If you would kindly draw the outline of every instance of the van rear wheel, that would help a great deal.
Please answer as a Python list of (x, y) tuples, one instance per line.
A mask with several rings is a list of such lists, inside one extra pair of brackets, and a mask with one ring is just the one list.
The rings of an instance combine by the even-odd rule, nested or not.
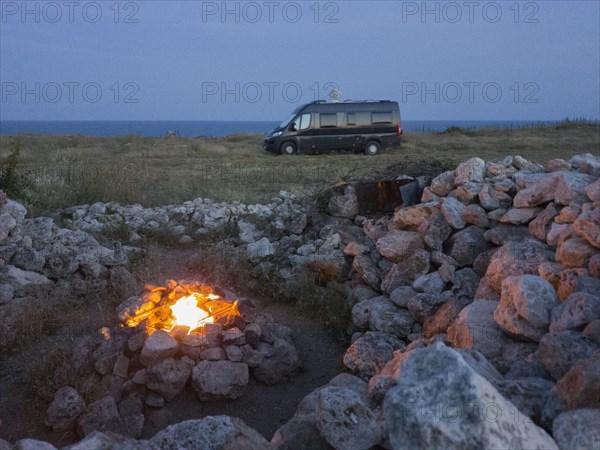
[(367, 143), (365, 147), (365, 154), (370, 155), (375, 155), (379, 152), (380, 148), (380, 146), (378, 142), (373, 140), (368, 142)]
[(285, 142), (281, 147), (281, 154), (285, 154), (290, 155), (295, 153), (296, 151), (296, 147), (295, 143), (291, 142)]

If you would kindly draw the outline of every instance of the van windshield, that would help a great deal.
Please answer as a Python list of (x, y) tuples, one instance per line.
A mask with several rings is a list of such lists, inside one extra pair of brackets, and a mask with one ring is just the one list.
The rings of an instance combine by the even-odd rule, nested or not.
[(296, 116), (296, 112), (294, 111), (293, 113), (288, 116), (285, 120), (280, 123), (279, 128), (285, 128)]

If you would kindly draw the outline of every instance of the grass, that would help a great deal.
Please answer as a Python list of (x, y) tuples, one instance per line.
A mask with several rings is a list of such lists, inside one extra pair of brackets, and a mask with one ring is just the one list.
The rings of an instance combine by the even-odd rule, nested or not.
[(0, 135), (0, 162), (3, 168), (7, 167), (12, 150), (19, 141), (18, 174), (26, 177), (29, 186), (22, 197), (33, 215), (48, 214), (66, 206), (104, 201), (116, 201), (123, 204), (139, 203), (145, 206), (175, 204), (198, 197), (211, 198), (218, 201), (267, 202), (282, 189), (300, 195), (309, 195), (341, 181), (353, 181), (368, 178), (387, 177), (408, 171), (419, 173), (435, 168), (440, 171), (472, 156), (478, 156), (486, 160), (495, 160), (517, 154), (539, 163), (554, 158), (567, 158), (578, 153), (596, 153), (600, 145), (600, 123), (575, 120), (554, 125), (540, 124), (527, 128), (469, 130), (453, 127), (440, 133), (404, 133), (402, 148), (387, 149), (374, 158), (356, 154), (297, 155), (291, 157), (270, 155), (261, 150), (263, 135), (237, 134), (222, 138), (144, 137), (135, 135), (115, 137), (55, 136), (25, 134), (17, 136)]

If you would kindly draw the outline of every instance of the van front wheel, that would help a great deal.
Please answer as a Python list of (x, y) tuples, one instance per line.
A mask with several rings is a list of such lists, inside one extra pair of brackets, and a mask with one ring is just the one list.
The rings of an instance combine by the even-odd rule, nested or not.
[(295, 153), (296, 151), (296, 147), (295, 143), (291, 142), (285, 142), (281, 147), (281, 154), (283, 154), (290, 155)]
[(375, 141), (368, 141), (365, 147), (365, 154), (370, 155), (375, 155), (379, 152), (380, 148), (379, 142)]

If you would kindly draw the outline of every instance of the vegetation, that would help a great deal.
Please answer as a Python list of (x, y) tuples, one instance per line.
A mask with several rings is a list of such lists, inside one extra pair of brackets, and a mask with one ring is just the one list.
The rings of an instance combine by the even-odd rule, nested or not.
[(600, 145), (600, 123), (581, 120), (566, 120), (559, 124), (539, 124), (526, 128), (468, 130), (453, 126), (441, 133), (404, 133), (401, 148), (384, 150), (374, 158), (356, 154), (297, 155), (290, 157), (267, 154), (262, 149), (262, 135), (238, 134), (222, 138), (143, 137), (135, 135), (115, 137), (54, 136), (40, 135), (0, 136), (0, 150), (17, 149), (7, 154), (0, 151), (2, 184), (12, 186), (10, 195), (25, 202), (33, 215), (51, 213), (63, 207), (100, 201), (151, 206), (177, 203), (203, 196), (219, 201), (265, 202), (282, 190), (301, 195), (315, 193), (338, 182), (390, 176), (409, 171), (419, 174), (452, 167), (458, 162), (475, 155), (490, 161), (517, 154), (537, 162), (555, 158), (568, 158), (574, 154), (585, 152), (595, 153)]

